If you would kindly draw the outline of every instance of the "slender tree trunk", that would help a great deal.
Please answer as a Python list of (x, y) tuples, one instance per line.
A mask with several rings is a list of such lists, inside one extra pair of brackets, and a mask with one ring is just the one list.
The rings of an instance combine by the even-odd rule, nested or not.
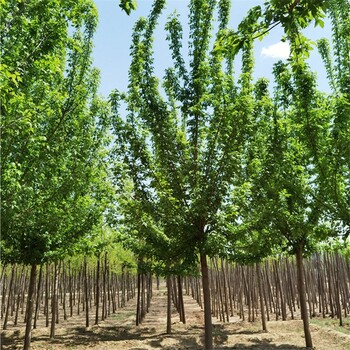
[(227, 282), (227, 276), (224, 259), (221, 259), (221, 266), (222, 276), (224, 295), (225, 311), (226, 317), (226, 321), (229, 322), (229, 318), (230, 314), (229, 310), (228, 301)]
[(296, 255), (297, 271), (298, 287), (300, 303), (301, 315), (303, 322), (304, 331), (306, 347), (313, 348), (312, 339), (309, 324), (309, 317), (307, 307), (306, 297), (305, 280), (303, 264), (303, 248), (301, 244), (297, 248)]
[(46, 267), (45, 286), (45, 307), (46, 315), (45, 313), (46, 319), (45, 317), (46, 323), (46, 327), (50, 326), (49, 325), (49, 302), (50, 284), (50, 270), (49, 265), (50, 264), (46, 263)]
[(20, 278), (18, 288), (17, 296), (16, 307), (14, 323), (15, 327), (18, 323), (18, 317), (19, 311), (22, 295), (22, 289), (23, 281), (25, 278), (25, 267), (23, 264), (22, 269), (20, 274)]
[(145, 289), (145, 273), (142, 273), (141, 276), (141, 322), (142, 322), (145, 316), (146, 312), (146, 306)]
[(147, 294), (146, 311), (148, 314), (150, 306), (151, 305), (152, 293), (152, 275), (153, 274), (149, 273), (146, 275), (147, 287)]
[(100, 286), (100, 257), (99, 255), (97, 260), (96, 277), (96, 294), (95, 301), (96, 305), (95, 324), (96, 325), (98, 324), (99, 316), (99, 312)]
[[(10, 308), (10, 306), (12, 298), (12, 294), (14, 294), (13, 288), (13, 284), (15, 279), (16, 270), (16, 266), (15, 263), (12, 267), (12, 270), (9, 284), (8, 293), (7, 303), (6, 307), (5, 318), (3, 325), (3, 329), (6, 330), (7, 326), (8, 319)], [(5, 297), (3, 294), (3, 298)]]
[(137, 281), (137, 301), (136, 318), (136, 326), (139, 326), (141, 322), (141, 309), (140, 311), (141, 305), (141, 274), (142, 273), (138, 272)]
[(32, 325), (33, 314), (34, 304), (34, 294), (36, 278), (37, 269), (36, 265), (32, 265), (31, 268), (29, 286), (27, 304), (27, 309), (26, 326), (25, 333), (23, 350), (29, 350), (30, 348), (31, 339)]
[(7, 265), (4, 265), (1, 278), (2, 294), (1, 292), (2, 297), (1, 308), (1, 319), (3, 319), (5, 311), (6, 306), (6, 302), (7, 284), (8, 284), (7, 279), (7, 275), (6, 271)]
[(89, 326), (89, 302), (88, 283), (88, 278), (87, 263), (87, 259), (88, 258), (84, 257), (84, 278), (83, 276), (84, 281), (84, 285), (85, 301), (85, 318), (86, 328), (90, 327)]
[(121, 281), (121, 305), (119, 306), (124, 307), (125, 305), (125, 284), (126, 286), (125, 279), (125, 274), (124, 269), (125, 271), (125, 267), (123, 264), (122, 268), (121, 279), (120, 277)]
[(33, 328), (36, 329), (36, 325), (38, 317), (39, 310), (40, 304), (40, 295), (41, 291), (42, 277), (42, 265), (40, 265), (39, 276), (39, 278), (37, 288), (36, 306), (35, 309), (34, 323)]
[(73, 285), (72, 281), (73, 277), (71, 267), (71, 263), (69, 259), (68, 262), (68, 279), (69, 297), (69, 301), (70, 317), (74, 316), (73, 315)]
[(108, 256), (106, 251), (103, 267), (102, 270), (103, 273), (102, 278), (102, 315), (101, 319), (102, 321), (106, 319), (107, 315), (107, 297), (106, 292), (107, 274), (107, 268), (108, 270), (107, 264)]
[(55, 327), (57, 315), (57, 308), (58, 298), (57, 294), (58, 284), (58, 265), (56, 261), (54, 264), (54, 268), (53, 285), (52, 290), (51, 311), (52, 309), (51, 320), (50, 337), (52, 340), (55, 336)]
[(337, 312), (337, 316), (339, 320), (339, 325), (342, 326), (343, 326), (343, 322), (341, 305), (340, 296), (340, 269), (339, 258), (337, 255), (333, 255), (333, 262), (335, 274), (335, 297)]
[(213, 350), (212, 327), (211, 303), (210, 297), (209, 276), (207, 258), (205, 254), (201, 252), (200, 257), (202, 277), (203, 298), (204, 300), (204, 311), (205, 333), (205, 350)]
[(172, 295), (172, 279), (170, 275), (168, 275), (167, 278), (167, 327), (166, 332), (167, 334), (171, 334), (171, 313)]
[(258, 287), (260, 306), (261, 317), (262, 323), (262, 327), (264, 332), (267, 332), (266, 316), (265, 311), (263, 296), (262, 288), (261, 275), (260, 265), (258, 262), (256, 265), (257, 278), (258, 282)]
[(182, 280), (181, 276), (177, 276), (178, 288), (178, 301), (179, 307), (180, 321), (184, 324), (186, 324), (185, 311), (184, 307), (183, 294), (182, 284)]
[(64, 260), (62, 262), (62, 274), (61, 289), (62, 293), (61, 294), (61, 300), (63, 307), (63, 319), (66, 320), (67, 320), (67, 312), (66, 303), (67, 285), (67, 277), (66, 268)]

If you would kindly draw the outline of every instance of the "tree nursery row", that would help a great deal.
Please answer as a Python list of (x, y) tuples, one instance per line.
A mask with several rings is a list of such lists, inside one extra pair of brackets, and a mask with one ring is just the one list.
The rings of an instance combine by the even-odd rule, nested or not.
[[(152, 304), (152, 288), (159, 288), (160, 278), (148, 273), (137, 273), (137, 269), (124, 266), (117, 266), (108, 259), (108, 254), (88, 261), (85, 257), (79, 264), (72, 264), (71, 259), (41, 266), (35, 281), (34, 304), (34, 328), (47, 327), (48, 337), (54, 338), (56, 325), (73, 317), (84, 316), (86, 327), (103, 321), (120, 310), (133, 298), (137, 298), (134, 319), (136, 325), (141, 324)], [(212, 297), (212, 312), (219, 322), (229, 322), (231, 316), (237, 315), (243, 320), (262, 323), (262, 330), (267, 331), (268, 320), (283, 320), (300, 318), (300, 297), (298, 293), (295, 260), (286, 256), (276, 259), (270, 259), (258, 264), (242, 265), (217, 258), (210, 259), (210, 286)], [(342, 320), (350, 315), (350, 257), (337, 253), (318, 253), (311, 256), (305, 263), (305, 282), (309, 317), (328, 317), (337, 318), (340, 326), (344, 325)], [(30, 270), (26, 265), (4, 265), (1, 271), (1, 317), (3, 329), (19, 326), (23, 328), (27, 320), (28, 292)], [(180, 322), (186, 323), (186, 307), (183, 303), (183, 293), (192, 296), (202, 308), (203, 300), (201, 277), (197, 276), (175, 276), (167, 278), (167, 292), (171, 297), (172, 303), (180, 315)], [(171, 327), (166, 332), (171, 333)]]

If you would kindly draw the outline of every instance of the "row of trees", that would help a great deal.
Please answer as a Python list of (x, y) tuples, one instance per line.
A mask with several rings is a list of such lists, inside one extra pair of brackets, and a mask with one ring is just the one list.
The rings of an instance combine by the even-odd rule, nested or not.
[[(109, 257), (108, 252), (104, 252), (102, 256), (93, 257), (79, 256), (40, 266), (38, 275), (35, 281), (34, 301), (35, 303), (33, 321), (33, 328), (45, 326), (50, 328), (50, 339), (54, 338), (56, 325), (62, 321), (72, 317), (84, 315), (86, 328), (93, 324), (97, 324), (124, 307), (129, 300), (135, 297), (137, 287), (135, 275), (135, 268), (125, 260), (122, 264), (113, 257)], [(15, 326), (27, 322), (28, 314), (28, 297), (30, 269), (27, 265), (11, 264), (3, 266), (1, 273), (1, 311), (2, 329), (7, 329), (9, 321)]]
[[(148, 19), (142, 18), (136, 23), (132, 40), (129, 91), (111, 93), (109, 103), (97, 97), (99, 77), (91, 62), (92, 39), (97, 23), (96, 8), (91, 0), (26, 2), (11, 0), (2, 3), (0, 31), (1, 37), (1, 258), (3, 262), (28, 264), (32, 267), (29, 281), (27, 325), (24, 349), (29, 349), (37, 266), (58, 260), (77, 251), (97, 254), (105, 245), (114, 244), (116, 238), (135, 254), (141, 272), (151, 271), (166, 275), (192, 273), (200, 260), (205, 316), (205, 349), (212, 350), (211, 302), (207, 256), (218, 256), (243, 262), (258, 261), (282, 248), (296, 255), (298, 263), (298, 277), (307, 346), (312, 347), (304, 289), (302, 257), (319, 242), (333, 236), (348, 235), (350, 223), (350, 163), (350, 124), (349, 1), (271, 1), (251, 9), (236, 30), (229, 29), (230, 0), (190, 1), (188, 55), (183, 55), (182, 23), (176, 13), (169, 18), (166, 27), (168, 44), (174, 63), (166, 72), (161, 84), (155, 75), (152, 37), (165, 4), (165, 0), (156, 0)], [(289, 62), (275, 64), (273, 93), (266, 79), (253, 80), (254, 59), (253, 50), (254, 40), (267, 34), (277, 24), (281, 25), (291, 46)], [(311, 43), (303, 35), (301, 31), (313, 21), (320, 26), (326, 13), (331, 19), (333, 30), (333, 45), (326, 40), (318, 41), (318, 48), (325, 63), (331, 89), (329, 94), (318, 92), (316, 76), (306, 62)], [(135, 1), (122, 0), (120, 4), (128, 14), (135, 6)], [(242, 66), (240, 73), (234, 72), (234, 61), (241, 56)], [(119, 234), (109, 233), (107, 223)], [(126, 112), (120, 115), (121, 104)], [(114, 136), (108, 134), (112, 127)]]
[[(137, 297), (134, 318), (138, 326), (149, 311), (154, 281), (151, 274), (138, 272), (126, 261), (121, 264), (120, 259), (116, 259), (111, 251), (105, 251), (99, 256), (92, 257), (78, 256), (40, 267), (36, 281), (34, 315), (34, 328), (47, 328), (52, 340), (55, 336), (56, 324), (62, 324), (69, 328), (72, 320), (75, 325), (84, 323), (87, 328), (92, 324), (96, 325), (110, 317), (123, 317), (122, 314), (129, 315), (129, 311), (122, 310), (133, 298)], [(212, 316), (223, 322), (229, 322), (231, 318), (239, 316), (243, 321), (254, 322), (260, 319), (263, 331), (268, 332), (268, 322), (272, 319), (283, 320), (298, 318), (300, 313), (300, 297), (296, 281), (296, 260), (285, 255), (268, 259), (261, 263), (244, 265), (217, 258), (210, 258), (209, 264)], [(341, 326), (350, 312), (350, 268), (349, 253), (342, 249), (340, 252), (326, 252), (314, 254), (305, 261), (306, 275), (306, 294), (310, 317), (337, 317)], [(30, 273), (30, 267), (24, 265), (12, 264), (3, 267), (0, 274), (1, 296), (1, 318), (3, 330), (26, 323), (27, 313), (28, 280)], [(180, 322), (186, 323), (186, 305), (184, 305), (184, 295), (191, 295), (203, 308), (201, 278), (197, 276), (168, 276), (167, 281), (168, 311), (167, 333), (171, 334), (172, 314), (172, 303), (179, 313)], [(4, 346), (11, 338), (3, 337)], [(157, 289), (161, 281), (157, 277)]]

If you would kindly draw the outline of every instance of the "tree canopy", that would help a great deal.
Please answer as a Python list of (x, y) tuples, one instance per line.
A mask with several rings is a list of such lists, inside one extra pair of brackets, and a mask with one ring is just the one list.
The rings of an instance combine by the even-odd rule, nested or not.
[(1, 200), (1, 222), (2, 258), (25, 263), (38, 264), (54, 258), (55, 254), (64, 255), (75, 241), (88, 232), (101, 218), (105, 204), (103, 198), (107, 189), (103, 182), (106, 178), (105, 147), (108, 141), (107, 134), (109, 107), (97, 97), (99, 74), (91, 65), (91, 55), (93, 34), (97, 24), (97, 13), (93, 2), (83, 0), (51, 3), (7, 1), (2, 7), (1, 44), (2, 63), (1, 68), (2, 83), (1, 94), (1, 169), (2, 173)]

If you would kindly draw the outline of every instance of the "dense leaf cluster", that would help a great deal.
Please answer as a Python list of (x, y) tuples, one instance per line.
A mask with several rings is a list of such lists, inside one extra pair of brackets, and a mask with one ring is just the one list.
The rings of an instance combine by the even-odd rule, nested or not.
[(1, 8), (1, 84), (1, 235), (2, 259), (29, 264), (38, 264), (68, 254), (80, 237), (85, 235), (100, 221), (106, 204), (103, 199), (107, 190), (103, 180), (106, 176), (104, 161), (105, 156), (106, 132), (108, 125), (108, 105), (98, 99), (96, 94), (100, 75), (91, 65), (92, 38), (97, 24), (97, 11), (92, 1), (76, 1), (34, 1), (29, 3), (20, 1), (6, 1)]

